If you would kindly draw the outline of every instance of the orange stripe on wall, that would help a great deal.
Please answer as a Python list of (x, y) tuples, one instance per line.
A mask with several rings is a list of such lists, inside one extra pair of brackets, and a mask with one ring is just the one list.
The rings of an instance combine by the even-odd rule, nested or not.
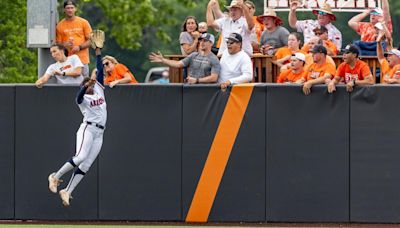
[(210, 212), (230, 155), (237, 135), (252, 93), (254, 85), (250, 84), (234, 85), (224, 111), (211, 147), (197, 187), (190, 207), (186, 218), (186, 222), (207, 222), (208, 218)]

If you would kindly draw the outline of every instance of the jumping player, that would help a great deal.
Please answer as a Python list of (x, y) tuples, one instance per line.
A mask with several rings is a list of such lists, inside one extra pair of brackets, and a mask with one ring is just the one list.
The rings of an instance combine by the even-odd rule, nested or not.
[(96, 62), (97, 72), (96, 79), (92, 78), (85, 78), (82, 83), (76, 98), (76, 101), (83, 115), (83, 122), (77, 132), (76, 154), (60, 168), (57, 172), (50, 174), (48, 178), (50, 191), (57, 194), (57, 187), (62, 180), (60, 178), (66, 173), (77, 167), (72, 176), (66, 188), (59, 191), (59, 194), (62, 200), (63, 206), (69, 206), (71, 195), (75, 188), (83, 178), (100, 152), (103, 141), (103, 134), (107, 118), (106, 103), (104, 93), (104, 81), (103, 67), (101, 57), (101, 50), (99, 47), (95, 47), (96, 55)]

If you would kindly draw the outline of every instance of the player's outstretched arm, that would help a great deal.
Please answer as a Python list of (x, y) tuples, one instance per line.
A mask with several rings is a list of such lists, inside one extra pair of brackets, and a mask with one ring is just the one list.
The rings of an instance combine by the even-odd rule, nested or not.
[(87, 88), (84, 84), (83, 87), (82, 85), (76, 97), (76, 100), (77, 104), (81, 104), (83, 102), (83, 98), (86, 92)]
[(97, 70), (96, 75), (96, 79), (100, 84), (104, 86), (104, 75), (102, 61), (101, 50), (100, 48), (96, 48), (96, 66)]

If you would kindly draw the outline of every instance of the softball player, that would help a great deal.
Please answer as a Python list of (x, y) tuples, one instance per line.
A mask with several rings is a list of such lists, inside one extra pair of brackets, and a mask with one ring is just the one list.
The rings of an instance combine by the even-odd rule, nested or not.
[(77, 167), (66, 187), (58, 192), (62, 200), (63, 206), (69, 206), (71, 195), (75, 188), (83, 178), (100, 152), (103, 141), (103, 135), (107, 118), (106, 102), (104, 94), (104, 81), (103, 67), (101, 59), (101, 49), (96, 46), (96, 64), (97, 70), (96, 79), (85, 78), (82, 83), (76, 98), (76, 101), (83, 115), (83, 121), (77, 133), (76, 154), (60, 168), (57, 172), (50, 174), (48, 178), (50, 191), (57, 194), (57, 187), (62, 181), (60, 178), (66, 173)]

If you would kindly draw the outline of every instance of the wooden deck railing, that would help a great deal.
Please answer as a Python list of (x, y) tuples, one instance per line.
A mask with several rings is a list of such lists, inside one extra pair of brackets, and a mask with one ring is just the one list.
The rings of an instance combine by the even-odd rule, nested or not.
[[(262, 82), (273, 83), (277, 81), (277, 78), (280, 72), (279, 68), (276, 64), (272, 63), (272, 56), (266, 55), (256, 55), (252, 57), (254, 75), (253, 82)], [(175, 83), (183, 83), (183, 69), (169, 67), (170, 82)], [(366, 62), (370, 66), (371, 72), (376, 79), (376, 71), (379, 67), (379, 63), (377, 57), (369, 56), (363, 56), (359, 58)], [(167, 58), (174, 60), (180, 60), (185, 57), (181, 55), (166, 55), (166, 59)], [(343, 63), (342, 56), (337, 56), (333, 58), (336, 64), (336, 68), (342, 61)], [(381, 81), (377, 81), (378, 84)]]

